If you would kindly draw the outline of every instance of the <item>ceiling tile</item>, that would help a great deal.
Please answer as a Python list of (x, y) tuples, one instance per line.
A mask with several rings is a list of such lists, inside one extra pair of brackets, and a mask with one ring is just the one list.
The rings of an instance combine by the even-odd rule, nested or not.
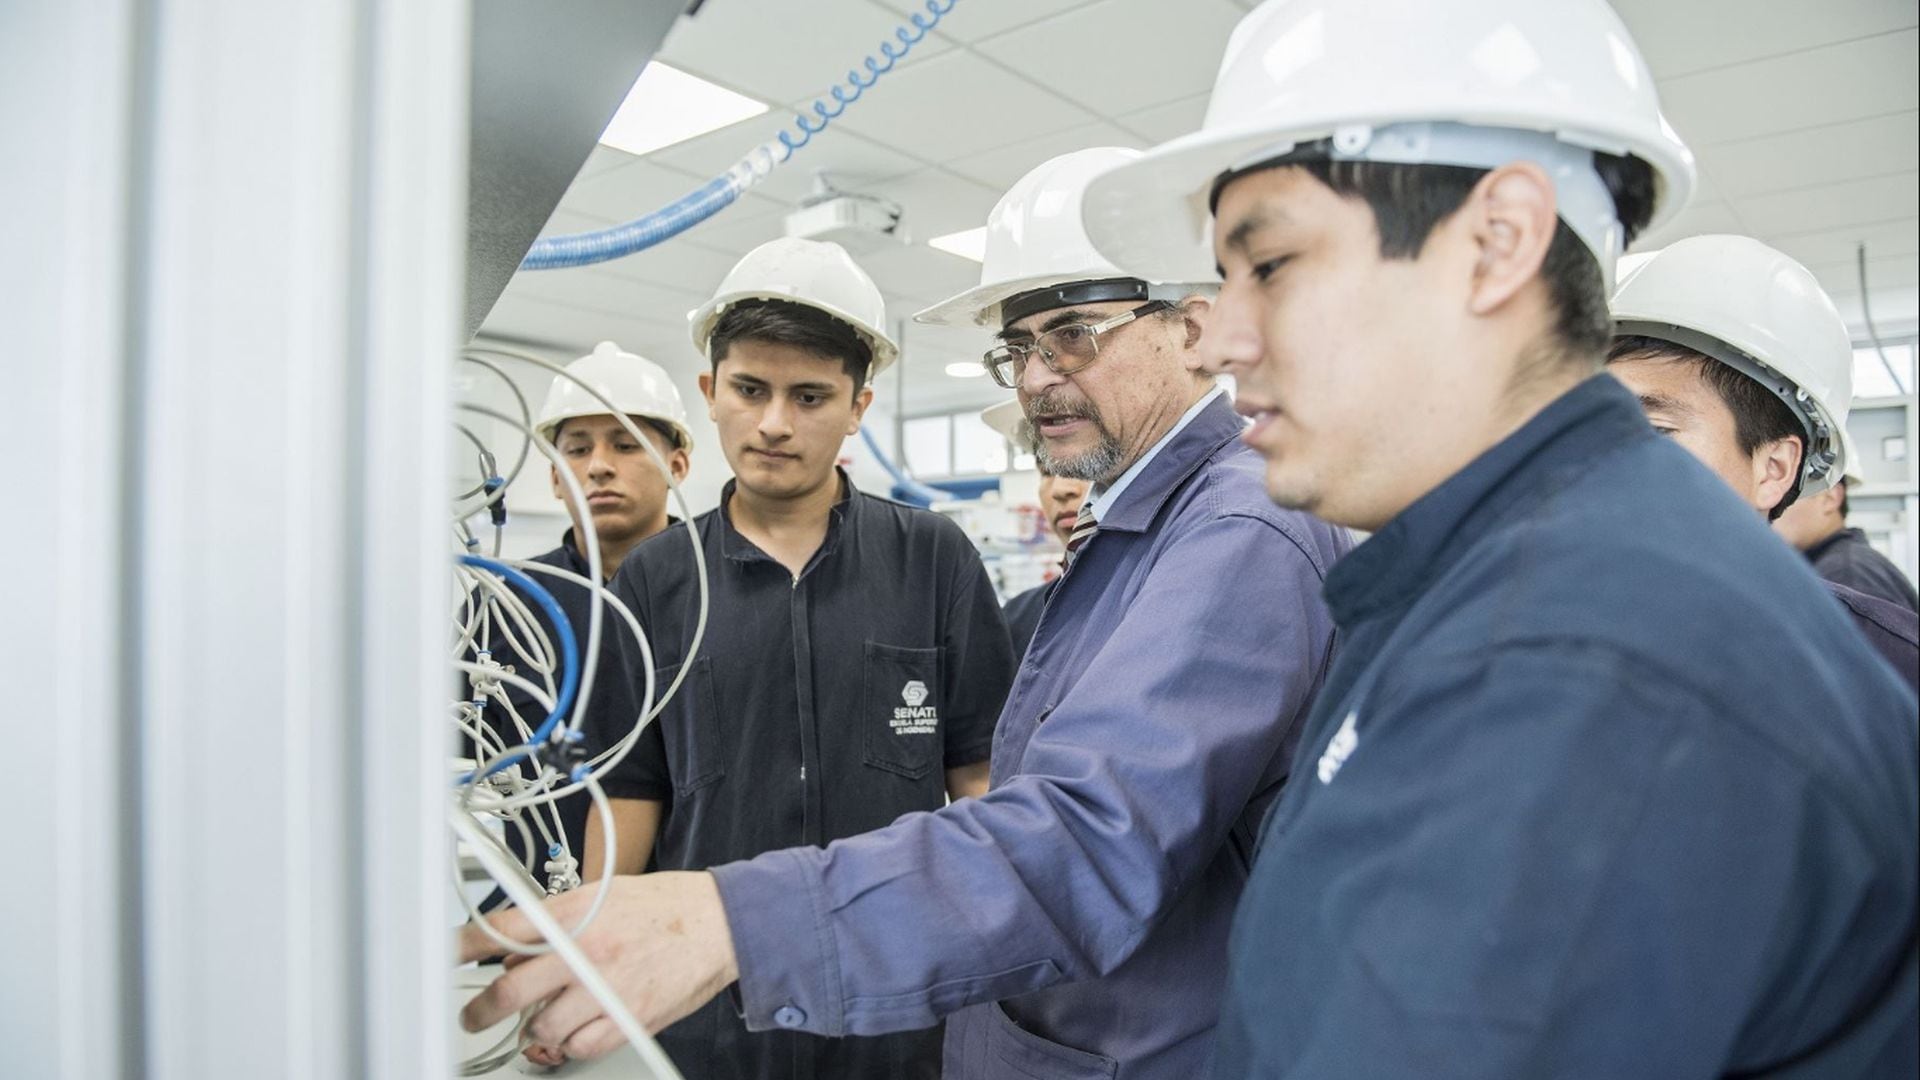
[(737, 258), (761, 243), (783, 235), (783, 219), (791, 205), (750, 190), (712, 218), (693, 227), (668, 243), (686, 243), (729, 254)]
[[(878, 55), (881, 41), (893, 42), (901, 21), (896, 14), (864, 0), (809, 0), (805, 2), (741, 3), (707, 3), (696, 16), (680, 18), (668, 35), (657, 57), (669, 64), (770, 103), (790, 102), (815, 90), (850, 69), (860, 69), (863, 56)], [(917, 63), (952, 49), (953, 44), (936, 37), (920, 42), (881, 85), (891, 82)]]
[(596, 230), (615, 223), (611, 220), (578, 212), (563, 206), (557, 207), (538, 235), (542, 238)]
[(559, 203), (562, 209), (621, 223), (647, 215), (698, 189), (706, 179), (657, 164), (649, 159), (631, 159), (576, 179)]
[(1854, 259), (1857, 245), (1864, 243), (1870, 258), (1920, 253), (1920, 218), (1908, 218), (1825, 231), (1770, 236), (1767, 242), (1805, 265), (1842, 262)]
[(1920, 103), (1920, 35), (1908, 30), (1662, 81), (1659, 88), (1661, 103), (1673, 125), (1696, 148), (1916, 109)]
[(845, 125), (854, 132), (929, 161), (947, 160), (1091, 123), (1096, 117), (1026, 79), (967, 51), (957, 50), (895, 72), (876, 90), (849, 108), (835, 123)]
[(521, 273), (512, 280), (508, 291), (516, 295), (610, 314), (625, 319), (657, 322), (667, 325), (682, 325), (687, 312), (704, 300), (706, 294), (690, 288), (677, 288), (649, 283), (610, 273), (597, 266), (570, 269)]
[(578, 184), (582, 180), (593, 176), (607, 169), (639, 160), (636, 156), (612, 147), (596, 144), (576, 176), (574, 183)]
[[(490, 312), (479, 333), (516, 341), (541, 344), (561, 352), (584, 355), (600, 340), (614, 340), (630, 348), (651, 349), (659, 331), (645, 323), (611, 314), (539, 299), (508, 290)], [(649, 358), (660, 359), (654, 352), (648, 352)], [(692, 354), (690, 342), (685, 351)]]
[(1916, 19), (1912, 0), (1824, 0), (1820, 3), (1779, 3), (1766, 5), (1763, 13), (1749, 0), (1613, 0), (1613, 4), (1658, 80), (1847, 41), (1914, 26)]
[[(1867, 259), (1868, 284), (1876, 295), (1882, 290), (1920, 285), (1920, 256), (1909, 255)], [(1818, 264), (1809, 267), (1824, 288), (1831, 294), (1838, 296), (1858, 296), (1858, 266), (1850, 259), (1840, 262)]]
[[(911, 172), (924, 167), (924, 162), (847, 131), (837, 123), (817, 135), (752, 189), (756, 192), (793, 203), (812, 192), (814, 173), (824, 170), (839, 187), (857, 191), (863, 183)], [(783, 108), (762, 117), (658, 151), (650, 157), (675, 168), (704, 177), (719, 176), (755, 147), (775, 139), (782, 130), (798, 136), (795, 114)]]
[(1211, 91), (1169, 102), (1119, 117), (1118, 122), (1156, 145), (1198, 130), (1202, 123)]
[(921, 244), (930, 238), (981, 226), (1000, 194), (997, 188), (958, 175), (945, 169), (930, 168), (907, 176), (895, 178), (872, 186), (868, 192), (897, 202), (903, 210), (902, 220), (911, 239)]
[(1920, 172), (1911, 172), (1734, 200), (1731, 204), (1741, 220), (1757, 235), (1801, 233), (1892, 220), (1912, 215), (1920, 199)]
[(599, 265), (607, 273), (641, 282), (695, 290), (703, 294), (710, 294), (737, 261), (737, 256), (689, 244), (669, 241), (626, 257)]
[[(1163, 0), (1103, 0), (976, 44), (975, 49), (1020, 72), (1033, 74), (1060, 95), (1109, 117), (1205, 92), (1211, 88), (1227, 37), (1243, 13), (1224, 0), (1186, 0), (1172, 16)], [(1170, 31), (1178, 35), (1178, 48), (1169, 43)]]
[[(1089, 0), (965, 0), (941, 20), (935, 33), (962, 42), (974, 42), (1085, 4)], [(903, 21), (910, 14), (927, 12), (924, 0), (873, 0), (886, 9), (898, 13)]]
[(1786, 134), (1702, 147), (1697, 155), (1704, 170), (1711, 173), (1724, 197), (1737, 198), (1920, 169), (1920, 136), (1915, 135), (1920, 113), (1910, 111)]
[(977, 263), (915, 243), (895, 249), (861, 255), (859, 259), (884, 293), (916, 300), (911, 309), (890, 307), (890, 316), (909, 320), (917, 310), (974, 286), (979, 281), (980, 267)]
[(1141, 149), (1147, 142), (1128, 131), (1109, 123), (1101, 121), (1008, 146), (997, 147), (946, 163), (948, 169), (981, 182), (1002, 193), (1034, 167), (1060, 154), (1096, 146), (1118, 146)]
[[(1872, 296), (1872, 312), (1875, 324), (1884, 337), (1912, 334), (1920, 323), (1920, 287), (1911, 286), (1882, 288), (1876, 283)], [(1856, 339), (1867, 337), (1866, 323), (1857, 295), (1848, 293), (1832, 293), (1836, 306)]]
[(1685, 209), (1671, 222), (1638, 238), (1629, 250), (1638, 252), (1654, 250), (1687, 236), (1715, 233), (1741, 233), (1745, 230), (1729, 206), (1723, 202), (1696, 203)]

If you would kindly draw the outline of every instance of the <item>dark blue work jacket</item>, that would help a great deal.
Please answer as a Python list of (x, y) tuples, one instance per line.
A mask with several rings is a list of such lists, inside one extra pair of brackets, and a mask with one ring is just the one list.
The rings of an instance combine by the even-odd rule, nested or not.
[(1111, 1077), (1120, 1080), (1192, 1080), (1206, 1059), (1217, 1017), (1228, 930), (1262, 812), (1284, 783), (1300, 723), (1324, 676), (1334, 634), (1318, 594), (1326, 572), (1351, 543), (1344, 531), (1273, 505), (1264, 493), (1262, 461), (1237, 440), (1242, 426), (1224, 399), (1212, 400), (1171, 437), (1117, 498), (1048, 601), (995, 733), (990, 792), (824, 848), (780, 851), (714, 869), (740, 960), (739, 994), (749, 1026), (841, 1033), (924, 1027), (947, 1015), (945, 1080)]
[(1810, 571), (1717, 477), (1648, 426), (1634, 397), (1608, 376), (1589, 379), (1398, 516), (1336, 568), (1326, 587), (1343, 646), (1301, 746), (1300, 776), (1276, 804), (1235, 926), (1215, 1077), (1445, 1080), (1913, 1076), (1916, 1063), (1916, 874), (1920, 872), (1916, 703)]
[(1920, 607), (1914, 586), (1892, 561), (1871, 546), (1863, 531), (1857, 528), (1844, 528), (1805, 552), (1818, 575), (1824, 579), (1914, 610)]

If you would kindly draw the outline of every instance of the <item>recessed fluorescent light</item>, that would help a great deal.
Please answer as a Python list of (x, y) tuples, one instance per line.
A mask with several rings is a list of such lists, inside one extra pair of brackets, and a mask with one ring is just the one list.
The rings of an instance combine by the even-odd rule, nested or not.
[(643, 155), (768, 112), (770, 106), (659, 62), (648, 63), (598, 141), (603, 144), (636, 155)]
[(976, 262), (983, 262), (986, 236), (985, 225), (972, 229), (948, 234), (928, 240), (928, 246)]
[(982, 376), (986, 374), (984, 367), (979, 361), (961, 361), (947, 364), (945, 370), (947, 375), (957, 378), (970, 378)]

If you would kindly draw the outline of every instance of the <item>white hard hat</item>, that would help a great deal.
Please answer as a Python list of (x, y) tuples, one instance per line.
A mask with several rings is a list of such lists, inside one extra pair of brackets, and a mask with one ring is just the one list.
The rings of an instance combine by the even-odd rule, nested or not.
[(1799, 419), (1807, 437), (1799, 491), (1809, 495), (1832, 487), (1847, 466), (1842, 434), (1852, 395), (1852, 345), (1844, 320), (1812, 274), (1792, 258), (1750, 237), (1706, 234), (1682, 239), (1637, 263), (1624, 276), (1611, 302), (1616, 334), (1646, 336), (1683, 346), (1742, 371), (1780, 398)]
[(1863, 468), (1864, 462), (1860, 455), (1855, 441), (1848, 428), (1842, 426), (1841, 431), (1841, 440), (1843, 451), (1842, 477), (1850, 488), (1858, 488), (1866, 483)]
[(782, 300), (809, 306), (849, 324), (873, 351), (869, 382), (896, 359), (899, 348), (885, 330), (884, 299), (874, 282), (838, 244), (786, 236), (767, 242), (747, 253), (726, 275), (713, 297), (688, 315), (693, 344), (705, 357), (715, 324), (730, 305), (747, 300)]
[[(681, 397), (667, 374), (658, 364), (623, 350), (612, 341), (602, 341), (591, 354), (571, 362), (565, 369), (572, 378), (557, 376), (552, 381), (535, 426), (542, 438), (552, 441), (562, 422), (568, 419), (617, 413), (651, 419), (669, 428), (678, 447), (691, 450), (693, 442)], [(585, 381), (616, 407), (613, 411), (574, 380)]]
[[(1090, 178), (1140, 157), (1139, 151), (1117, 147), (1094, 147), (1054, 157), (1028, 172), (1008, 190), (989, 214), (980, 285), (915, 314), (916, 321), (928, 324), (1001, 327), (1037, 311), (1095, 300), (1182, 299), (1189, 290), (1176, 285), (1157, 289), (1121, 271), (1095, 251), (1082, 223), (1081, 200)], [(1068, 285), (1087, 285), (1090, 289), (1060, 290)]]
[(983, 409), (980, 414), (981, 420), (1005, 437), (1008, 441), (1030, 453), (1033, 449), (1029, 431), (1025, 425), (1025, 413), (1017, 398), (1012, 398)]
[(1210, 231), (1213, 194), (1221, 177), (1271, 161), (1304, 144), (1330, 139), (1329, 159), (1493, 168), (1521, 159), (1538, 163), (1553, 176), (1560, 216), (1597, 256), (1608, 281), (1624, 240), (1612, 199), (1592, 166), (1591, 151), (1637, 156), (1651, 166), (1657, 180), (1653, 224), (1667, 220), (1685, 204), (1694, 184), (1694, 159), (1660, 114), (1651, 73), (1616, 15), (1600, 0), (1268, 0), (1243, 18), (1228, 41), (1201, 130), (1163, 144), (1091, 181), (1082, 207), (1094, 248), (1128, 273), (1159, 280), (1200, 280), (1215, 267)]

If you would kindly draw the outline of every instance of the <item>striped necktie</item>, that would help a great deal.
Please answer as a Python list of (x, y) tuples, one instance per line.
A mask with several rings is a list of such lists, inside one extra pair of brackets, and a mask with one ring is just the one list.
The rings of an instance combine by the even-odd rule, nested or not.
[(1098, 530), (1098, 525), (1090, 500), (1081, 507), (1072, 530), (1066, 542), (1066, 551), (1070, 562)]

